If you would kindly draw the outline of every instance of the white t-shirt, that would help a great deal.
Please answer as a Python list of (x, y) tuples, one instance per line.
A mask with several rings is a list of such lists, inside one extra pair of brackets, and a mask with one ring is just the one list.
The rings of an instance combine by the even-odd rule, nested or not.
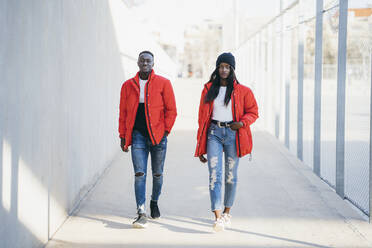
[(225, 86), (221, 86), (219, 90), (218, 96), (215, 98), (214, 103), (213, 110), (212, 119), (215, 120), (223, 122), (228, 122), (233, 121), (232, 111), (231, 104), (231, 99), (226, 107), (225, 103), (224, 105), (224, 100), (226, 92), (227, 87)]
[(144, 97), (145, 85), (147, 81), (148, 80), (142, 80), (140, 77), (139, 81), (140, 87), (140, 96), (139, 101), (140, 103), (144, 103)]

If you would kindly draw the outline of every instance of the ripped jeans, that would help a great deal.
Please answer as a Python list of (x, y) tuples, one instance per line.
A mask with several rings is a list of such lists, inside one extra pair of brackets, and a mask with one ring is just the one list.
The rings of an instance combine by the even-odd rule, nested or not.
[(222, 210), (221, 196), (222, 180), (223, 169), (222, 164), (222, 157), (223, 151), (225, 156), (225, 176), (224, 181), (225, 185), (224, 202), (224, 207), (232, 207), (235, 197), (237, 185), (237, 173), (239, 161), (236, 150), (236, 131), (231, 130), (230, 127), (218, 127), (218, 124), (211, 123), (208, 131), (207, 154), (209, 173), (209, 188), (211, 203), (211, 207), (212, 211), (218, 210)]
[(158, 201), (161, 191), (163, 183), (163, 171), (165, 158), (166, 154), (167, 144), (167, 138), (165, 135), (162, 139), (159, 144), (154, 146), (149, 139), (145, 137), (137, 130), (133, 130), (132, 137), (132, 145), (131, 154), (135, 175), (135, 186), (134, 184), (137, 209), (138, 213), (146, 213), (145, 205), (146, 197), (146, 184), (147, 168), (148, 156), (150, 152), (151, 158), (151, 165), (153, 180), (151, 200)]

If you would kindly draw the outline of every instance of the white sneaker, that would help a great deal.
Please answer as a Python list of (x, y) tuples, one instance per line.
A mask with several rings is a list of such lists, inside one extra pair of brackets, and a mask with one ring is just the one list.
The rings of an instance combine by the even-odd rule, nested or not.
[(229, 227), (227, 228), (231, 227), (231, 220), (232, 216), (230, 214), (224, 213), (223, 213), (221, 218), (223, 219), (225, 227)]
[(140, 228), (138, 229), (146, 228), (147, 226), (147, 218), (146, 214), (142, 213), (143, 214), (138, 214), (138, 217), (134, 220), (133, 225), (132, 223), (133, 228)]
[(223, 231), (224, 229), (224, 221), (222, 217), (219, 218), (214, 222), (213, 227), (214, 231), (219, 232), (219, 231)]

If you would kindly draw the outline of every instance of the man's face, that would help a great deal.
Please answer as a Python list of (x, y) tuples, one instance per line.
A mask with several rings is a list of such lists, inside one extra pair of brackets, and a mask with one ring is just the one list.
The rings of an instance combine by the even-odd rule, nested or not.
[(154, 65), (153, 57), (149, 54), (148, 53), (144, 53), (140, 55), (137, 62), (140, 72), (147, 73), (151, 72), (152, 69)]

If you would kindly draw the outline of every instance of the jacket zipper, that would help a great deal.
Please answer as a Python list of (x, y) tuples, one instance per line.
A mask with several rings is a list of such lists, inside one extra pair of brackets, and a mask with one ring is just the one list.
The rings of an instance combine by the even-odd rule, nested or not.
[[(240, 145), (239, 130), (237, 130), (238, 147), (238, 156), (240, 157), (241, 152)], [(233, 108), (235, 120), (234, 120), (235, 122), (237, 120), (236, 116), (235, 101), (235, 92), (233, 92), (233, 101), (234, 99)]]
[(150, 135), (150, 136), (152, 139), (153, 144), (156, 145), (157, 145), (157, 144), (152, 131), (150, 119), (149, 115), (148, 104), (148, 87), (150, 79), (150, 77), (148, 81), (146, 84), (145, 92), (144, 92), (146, 99), (145, 109), (146, 109), (148, 123), (148, 127)]
[[(152, 131), (149, 118), (149, 117), (148, 118), (149, 126), (150, 126), (150, 130), (149, 134), (150, 133), (153, 140), (155, 141)], [(140, 87), (138, 83), (137, 83), (134, 78), (133, 81), (137, 86), (140, 92)], [(145, 103), (145, 109), (147, 113), (147, 117), (148, 115), (149, 116), (148, 112), (148, 108), (146, 108), (147, 106)], [(147, 95), (145, 91), (144, 93), (146, 96), (146, 103), (148, 100)], [(137, 105), (137, 110), (138, 108), (138, 103)], [(146, 91), (148, 90), (147, 88)], [(135, 118), (134, 121), (135, 123)], [(134, 127), (134, 122), (133, 125)], [(155, 143), (154, 141), (153, 143)]]

